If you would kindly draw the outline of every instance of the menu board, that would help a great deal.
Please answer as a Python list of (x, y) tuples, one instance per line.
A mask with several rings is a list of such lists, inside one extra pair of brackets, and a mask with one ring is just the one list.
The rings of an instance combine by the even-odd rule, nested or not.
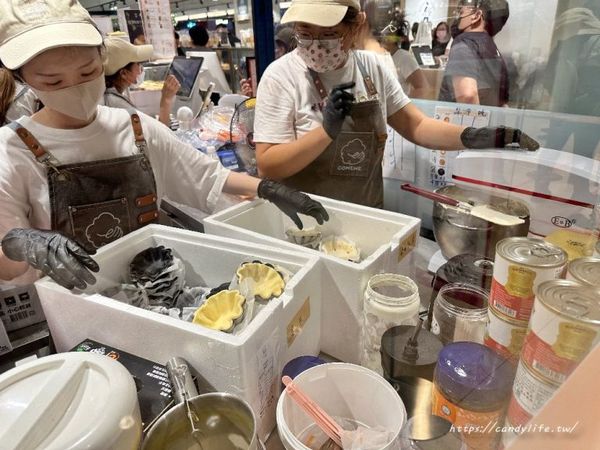
[(171, 16), (171, 12), (169, 0), (139, 0), (139, 4), (146, 36), (146, 43), (153, 45), (155, 58), (160, 59), (169, 59), (177, 55), (174, 37), (174, 33)]
[(146, 40), (141, 15), (139, 10), (124, 10), (124, 16), (126, 21), (127, 31), (131, 43), (137, 45), (145, 44)]
[[(435, 109), (434, 119), (458, 125), (478, 128), (488, 126), (490, 121), (490, 112), (482, 109), (478, 109), (477, 106), (472, 107), (447, 107), (437, 106)], [(440, 151), (432, 151), (430, 157), (430, 181), (431, 187), (436, 188), (443, 186), (452, 181), (453, 166), (456, 158), (460, 152), (439, 150)]]

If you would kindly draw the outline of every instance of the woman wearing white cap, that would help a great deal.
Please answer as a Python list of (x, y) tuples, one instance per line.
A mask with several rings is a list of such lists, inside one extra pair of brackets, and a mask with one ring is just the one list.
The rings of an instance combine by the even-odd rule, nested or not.
[[(139, 87), (144, 82), (144, 68), (140, 63), (150, 60), (153, 54), (153, 45), (133, 45), (125, 40), (115, 37), (104, 39), (105, 53), (104, 71), (105, 75), (106, 89), (104, 96), (104, 104), (107, 106), (127, 109), (135, 106), (126, 94), (131, 86)], [(179, 81), (172, 75), (168, 75), (164, 82), (160, 101), (159, 120), (166, 125), (170, 126), (170, 113), (172, 109), (175, 96), (180, 87)]]
[(392, 74), (379, 65), (377, 54), (353, 49), (357, 31), (365, 19), (358, 0), (294, 0), (282, 19), (282, 23), (295, 23), (297, 48), (271, 64), (264, 73), (258, 88), (254, 135), (257, 143), (257, 164), (261, 175), (281, 180), (284, 184), (308, 192), (376, 207), (383, 207), (382, 157), (386, 139), (386, 123), (406, 138), (422, 146), (436, 149), (455, 150), (467, 148), (501, 148), (513, 143), (533, 151), (540, 145), (519, 130), (504, 127), (477, 129), (451, 125), (427, 117), (411, 103)]
[(329, 217), (322, 206), (305, 195), (270, 180), (261, 180), (226, 170), (219, 163), (177, 140), (168, 129), (153, 119), (140, 113), (98, 105), (105, 89), (101, 50), (102, 38), (85, 9), (74, 0), (1, 0), (0, 5), (0, 62), (28, 84), (46, 106), (31, 117), (23, 117), (0, 129), (0, 233), (3, 242), (0, 257), (0, 279), (22, 283), (31, 282), (37, 275), (31, 268), (40, 270), (67, 288), (83, 288), (96, 281), (91, 273), (99, 268), (89, 255), (99, 247), (131, 231), (157, 220), (159, 200), (165, 195), (177, 202), (207, 211), (213, 211), (221, 193), (258, 196), (273, 202), (301, 226), (297, 213), (312, 215), (321, 223)]

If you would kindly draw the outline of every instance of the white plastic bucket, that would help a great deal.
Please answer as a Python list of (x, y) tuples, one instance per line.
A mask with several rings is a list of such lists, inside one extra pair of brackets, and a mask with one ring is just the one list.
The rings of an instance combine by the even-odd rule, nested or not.
[[(340, 418), (353, 419), (361, 425), (369, 427), (382, 427), (393, 433), (393, 437), (381, 450), (392, 450), (400, 448), (399, 439), (400, 432), (406, 421), (406, 411), (402, 401), (396, 392), (386, 380), (371, 370), (356, 365), (344, 363), (332, 363), (312, 367), (294, 378), (294, 383), (321, 406), (334, 419)], [(306, 437), (307, 431), (315, 429), (316, 425), (284, 391), (279, 398), (276, 414), (279, 435), (286, 450), (309, 450), (320, 447), (323, 442), (316, 442), (308, 448), (299, 438)]]

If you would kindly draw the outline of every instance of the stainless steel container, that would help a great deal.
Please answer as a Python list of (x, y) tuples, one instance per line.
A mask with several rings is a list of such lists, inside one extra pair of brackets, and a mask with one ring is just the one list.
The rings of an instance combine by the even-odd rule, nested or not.
[(448, 196), (460, 201), (478, 205), (487, 204), (501, 212), (522, 218), (524, 223), (513, 226), (506, 226), (495, 224), (473, 216), (466, 211), (455, 207), (435, 202), (433, 208), (433, 229), (435, 237), (444, 257), (449, 259), (457, 255), (468, 253), (480, 255), (493, 259), (495, 255), (496, 244), (504, 238), (518, 236), (527, 236), (529, 229), (529, 209), (525, 203), (517, 200), (504, 198), (482, 191), (465, 188), (453, 185), (437, 188), (436, 192)]
[(211, 393), (198, 395), (185, 361), (180, 358), (173, 358), (167, 365), (174, 391), (173, 396), (177, 404), (154, 423), (143, 442), (142, 450), (259, 450), (263, 448), (256, 435), (256, 420), (253, 411), (245, 401), (234, 395), (226, 393)]

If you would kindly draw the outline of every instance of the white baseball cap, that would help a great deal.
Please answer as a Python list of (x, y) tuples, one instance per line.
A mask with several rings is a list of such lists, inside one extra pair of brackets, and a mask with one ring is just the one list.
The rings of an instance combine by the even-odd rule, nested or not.
[(9, 69), (17, 69), (42, 52), (53, 48), (67, 46), (98, 46), (102, 44), (102, 36), (94, 24), (88, 12), (75, 0), (0, 0), (0, 61)]
[(301, 22), (324, 27), (331, 27), (340, 23), (346, 14), (350, 6), (359, 11), (361, 10), (359, 0), (293, 0), (290, 7), (285, 13), (281, 21), (282, 24), (293, 22)]
[(138, 63), (152, 59), (154, 50), (152, 45), (134, 45), (123, 39), (115, 37), (111, 37), (104, 40), (104, 44), (106, 49), (106, 59), (104, 65), (105, 75), (109, 76), (114, 74), (122, 68), (126, 66), (130, 63)]

